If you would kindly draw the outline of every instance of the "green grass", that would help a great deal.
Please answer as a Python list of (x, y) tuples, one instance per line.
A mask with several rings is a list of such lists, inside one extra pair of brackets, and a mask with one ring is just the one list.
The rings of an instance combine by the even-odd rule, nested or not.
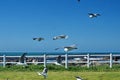
[[(48, 76), (46, 80), (72, 80), (76, 80), (74, 76), (81, 76), (83, 79), (88, 80), (120, 80), (120, 72), (80, 72), (66, 71), (59, 71), (55, 72), (53, 71), (49, 71), (48, 74)], [(4, 71), (0, 72), (0, 80), (6, 80), (8, 78), (10, 80), (45, 80), (43, 77), (44, 76), (38, 76), (36, 72), (31, 72), (25, 71), (27, 72), (23, 72), (17, 71), (19, 72), (13, 71)]]
[(43, 65), (30, 65), (26, 67), (20, 66), (6, 66), (5, 68), (1, 67), (0, 68), (0, 80), (7, 80), (8, 77), (8, 80), (76, 80), (75, 77), (75, 76), (79, 76), (83, 78), (85, 80), (120, 80), (120, 65), (113, 65), (113, 68), (109, 68), (109, 66), (108, 65), (96, 66), (91, 66), (90, 68), (78, 66), (69, 66), (69, 68), (67, 69), (64, 68), (64, 65), (63, 67), (59, 66), (51, 65), (47, 65), (48, 71), (49, 69), (48, 74), (48, 78), (46, 79), (43, 78), (43, 76), (38, 76), (36, 72), (38, 71), (42, 71), (43, 69)]
[[(118, 65), (113, 65), (113, 68), (109, 68), (109, 66), (107, 65), (94, 66), (90, 66), (90, 68), (79, 66), (69, 66), (68, 69), (64, 69), (66, 68), (63, 66), (49, 65), (47, 65), (47, 68), (52, 71), (70, 71), (85, 72), (118, 72), (119, 71), (120, 73), (120, 65), (116, 64)], [(26, 67), (21, 66), (17, 66), (13, 65), (15, 66), (6, 66), (4, 69), (1, 65), (0, 70), (1, 71), (33, 71), (42, 70), (43, 69), (43, 65), (30, 65)]]

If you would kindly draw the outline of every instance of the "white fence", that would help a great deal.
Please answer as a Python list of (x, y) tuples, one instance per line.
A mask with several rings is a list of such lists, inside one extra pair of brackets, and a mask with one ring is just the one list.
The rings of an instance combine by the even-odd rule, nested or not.
[[(65, 59), (63, 59), (61, 64), (64, 64), (65, 68), (68, 68), (69, 64), (74, 64), (72, 63), (79, 64), (87, 64), (85, 65), (89, 68), (91, 64), (92, 63), (96, 62), (101, 63), (108, 63), (110, 68), (112, 68), (113, 63), (115, 63), (119, 64), (120, 62), (119, 58), (120, 58), (120, 54), (106, 53), (108, 54), (94, 54), (90, 53), (84, 54), (75, 54), (77, 55), (73, 54), (75, 55), (71, 54), (67, 54), (67, 53), (63, 55), (60, 55)], [(54, 61), (50, 62), (46, 60), (49, 58), (57, 58), (58, 55), (56, 54), (57, 55), (47, 54), (42, 54), (44, 55), (36, 56), (26, 56), (26, 58), (41, 58), (44, 60), (35, 62), (30, 61), (26, 61), (27, 64), (34, 64), (32, 63), (40, 64), (44, 64), (44, 66), (45, 66), (50, 63), (53, 64), (56, 62)], [(6, 65), (7, 64), (15, 64), (19, 62), (20, 61), (7, 61), (7, 58), (20, 58), (20, 56), (9, 56), (4, 55), (0, 56), (1, 59), (0, 64), (2, 64), (4, 68)], [(119, 57), (116, 61), (115, 58), (115, 57)], [(72, 59), (69, 59), (69, 57), (72, 57)]]

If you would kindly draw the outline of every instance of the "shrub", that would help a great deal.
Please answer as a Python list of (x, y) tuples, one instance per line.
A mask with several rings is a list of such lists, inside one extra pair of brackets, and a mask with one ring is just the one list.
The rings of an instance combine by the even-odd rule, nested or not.
[[(120, 71), (120, 65), (113, 65), (113, 68), (109, 68), (109, 66), (108, 65), (94, 66), (90, 66), (89, 68), (80, 66), (69, 66), (68, 69), (64, 69), (66, 68), (64, 66), (60, 66), (49, 64), (47, 66), (48, 70), (55, 71), (72, 71), (87, 72), (101, 72), (106, 71), (104, 72), (113, 71), (118, 71), (116, 72)], [(4, 67), (0, 66), (0, 71), (42, 71), (44, 67), (42, 66), (44, 65), (30, 65), (23, 67), (24, 66), (10, 65), (12, 66), (8, 66)]]

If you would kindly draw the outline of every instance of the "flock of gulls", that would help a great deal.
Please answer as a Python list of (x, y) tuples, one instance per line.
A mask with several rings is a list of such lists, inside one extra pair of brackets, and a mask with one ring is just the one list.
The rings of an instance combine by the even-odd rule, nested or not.
[[(55, 50), (59, 50), (59, 49), (63, 48), (65, 52), (71, 51), (72, 50), (77, 49), (76, 44), (72, 44), (74, 45), (67, 46), (56, 48), (55, 49)], [(44, 77), (45, 80), (47, 78), (47, 74), (48, 70), (45, 66), (42, 72), (37, 72), (37, 74)], [(59, 36), (55, 36), (54, 35), (53, 40), (55, 40), (68, 39), (68, 35), (57, 35)], [(42, 37), (37, 37), (39, 38), (33, 38), (33, 40), (39, 41), (46, 40)], [(80, 78), (78, 79), (78, 77), (76, 77), (77, 80), (82, 80)], [(54, 64), (60, 65), (62, 64), (56, 63)]]
[[(64, 49), (65, 52), (67, 52), (78, 48), (76, 46), (74, 43), (73, 45), (61, 47)], [(61, 35), (53, 37), (53, 40), (63, 39), (67, 39), (68, 37), (68, 35)], [(100, 16), (102, 16), (98, 13), (88, 13), (88, 17), (90, 18), (94, 18)], [(42, 37), (37, 37), (39, 38), (33, 38), (33, 40), (35, 40), (39, 41), (46, 40)], [(61, 49), (59, 48), (55, 48), (55, 50)], [(80, 2), (80, 0), (76, 0), (79, 2)]]
[[(58, 49), (64, 48), (62, 49), (66, 52), (76, 49), (78, 49), (76, 45), (77, 44), (72, 44), (74, 45), (67, 46), (56, 48), (54, 49), (56, 50), (60, 50)], [(39, 75), (45, 76), (44, 77), (45, 80), (47, 78), (47, 74), (48, 70), (45, 66), (42, 72), (37, 72), (38, 76)], [(60, 35), (53, 37), (53, 40), (68, 39), (68, 35)], [(91, 18), (95, 18), (99, 16), (102, 16), (98, 13), (88, 13), (88, 17)], [(36, 38), (33, 38), (33, 40), (35, 40), (39, 41), (46, 40), (44, 38), (40, 37)], [(76, 80), (83, 80), (81, 77), (77, 76), (75, 76)], [(76, 0), (79, 2), (80, 2), (80, 0)]]
[[(76, 44), (72, 44), (74, 45), (67, 46), (56, 48), (54, 49), (57, 50), (63, 48), (65, 52), (71, 51), (72, 50), (77, 49)], [(54, 37), (53, 36), (53, 40), (68, 39), (68, 35), (59, 35)], [(33, 40), (41, 41), (45, 39), (41, 37), (37, 37), (39, 38), (33, 38)]]
[[(74, 45), (67, 46), (56, 48), (55, 49), (55, 50), (59, 50), (59, 49), (63, 48), (65, 52), (72, 51), (70, 50), (78, 49), (76, 45), (77, 44), (72, 44)], [(23, 53), (21, 57), (20, 56), (20, 61), (15, 65), (21, 65), (25, 66), (28, 65), (24, 62), (25, 58), (25, 57), (27, 53)], [(47, 77), (48, 70), (45, 66), (42, 72), (37, 72), (37, 74), (43, 76), (45, 80)], [(60, 35), (53, 37), (53, 40), (68, 39), (68, 35)], [(94, 18), (100, 16), (100, 14), (96, 13), (88, 13), (89, 18)], [(46, 40), (42, 37), (37, 37), (39, 38), (33, 38), (33, 40), (39, 41)], [(76, 80), (83, 80), (81, 77), (77, 76), (75, 76)], [(79, 2), (80, 2), (80, 0), (76, 0)], [(8, 80), (8, 79), (7, 78), (7, 80)]]

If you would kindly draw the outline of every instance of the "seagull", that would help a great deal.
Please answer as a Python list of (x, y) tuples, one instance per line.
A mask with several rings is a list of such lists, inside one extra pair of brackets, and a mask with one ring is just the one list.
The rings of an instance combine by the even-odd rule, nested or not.
[(22, 56), (21, 55), (19, 62), (15, 65), (21, 65), (26, 66), (27, 64), (25, 62), (25, 57), (27, 53), (23, 53)]
[(76, 80), (84, 80), (78, 76), (74, 76), (76, 77)]
[(93, 18), (99, 16), (100, 16), (100, 14), (94, 13), (89, 13), (88, 12), (89, 18)]
[(53, 40), (63, 39), (67, 39), (69, 37), (66, 35), (61, 35), (53, 37)]
[(33, 40), (41, 41), (45, 39), (41, 37), (38, 38), (33, 38)]
[(46, 79), (48, 70), (45, 66), (42, 72), (37, 72), (38, 75), (40, 75), (44, 76), (44, 79)]
[(26, 57), (27, 53), (23, 53), (21, 57), (20, 58), (20, 62), (23, 63), (24, 63), (25, 55)]
[(75, 44), (73, 45), (64, 47), (64, 51), (67, 52), (78, 48), (76, 46)]
[[(75, 44), (72, 45), (63, 47), (65, 52), (72, 51), (70, 50), (78, 49)], [(57, 50), (61, 48), (59, 48), (54, 49)]]

